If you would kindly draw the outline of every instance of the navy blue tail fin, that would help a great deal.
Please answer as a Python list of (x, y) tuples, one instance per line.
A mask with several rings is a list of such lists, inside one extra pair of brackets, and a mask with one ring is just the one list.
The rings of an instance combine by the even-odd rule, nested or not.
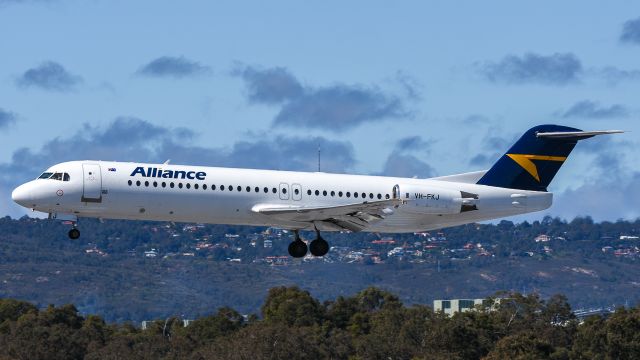
[[(582, 130), (563, 126), (553, 125), (541, 125), (532, 128), (525, 133), (493, 166), (477, 183), (484, 185), (524, 190), (545, 191), (552, 180), (579, 140), (591, 136), (579, 136), (574, 134)], [(539, 136), (538, 133), (546, 133), (552, 136)], [(558, 136), (558, 133), (566, 133), (571, 136)]]

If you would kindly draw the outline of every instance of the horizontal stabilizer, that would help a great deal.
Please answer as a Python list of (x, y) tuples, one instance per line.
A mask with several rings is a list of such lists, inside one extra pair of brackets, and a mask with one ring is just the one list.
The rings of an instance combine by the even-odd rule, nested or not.
[(556, 132), (539, 132), (535, 134), (538, 138), (561, 139), (570, 140), (568, 139), (573, 139), (577, 140), (586, 139), (594, 136), (611, 134), (624, 133), (624, 131), (620, 130), (603, 130), (599, 131), (578, 131)]

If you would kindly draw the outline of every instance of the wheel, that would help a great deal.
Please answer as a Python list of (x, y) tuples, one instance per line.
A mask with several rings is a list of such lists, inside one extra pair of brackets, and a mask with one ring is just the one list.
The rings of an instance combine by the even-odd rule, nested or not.
[(78, 229), (74, 228), (68, 232), (69, 239), (75, 240), (79, 238), (80, 236), (80, 232)]
[(329, 245), (327, 241), (321, 238), (317, 238), (319, 239), (313, 240), (310, 244), (310, 251), (312, 255), (320, 257), (325, 255), (328, 253), (329, 249)]
[(308, 250), (308, 248), (306, 244), (301, 240), (296, 240), (292, 242), (291, 242), (288, 247), (288, 251), (291, 256), (295, 258), (300, 258), (305, 256)]

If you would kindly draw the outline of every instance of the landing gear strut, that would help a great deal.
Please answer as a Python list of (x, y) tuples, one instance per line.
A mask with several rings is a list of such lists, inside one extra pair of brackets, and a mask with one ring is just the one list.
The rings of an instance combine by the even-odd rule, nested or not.
[(299, 231), (295, 229), (294, 234), (295, 238), (293, 242), (290, 243), (288, 247), (288, 251), (291, 256), (295, 258), (300, 258), (305, 256), (308, 250), (308, 248), (305, 242), (303, 242), (299, 235)]
[(75, 240), (79, 238), (80, 236), (80, 232), (77, 228), (73, 227), (70, 231), (69, 229), (68, 235), (70, 239)]

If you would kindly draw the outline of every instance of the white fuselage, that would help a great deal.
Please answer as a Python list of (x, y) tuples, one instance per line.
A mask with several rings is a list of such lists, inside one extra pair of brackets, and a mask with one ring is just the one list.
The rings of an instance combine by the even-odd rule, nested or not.
[[(54, 165), (46, 172), (69, 174), (65, 179), (36, 179), (20, 186), (13, 193), (14, 200), (22, 206), (47, 213), (111, 219), (147, 220), (264, 226), (273, 226), (291, 229), (313, 229), (314, 225), (320, 230), (335, 230), (334, 227), (296, 221), (288, 221), (254, 211), (261, 206), (275, 206), (328, 207), (354, 204), (393, 197), (394, 186), (399, 189), (400, 197), (407, 200), (384, 219), (369, 226), (363, 231), (396, 233), (421, 231), (543, 210), (552, 204), (552, 193), (508, 189), (455, 181), (338, 174), (172, 165), (93, 161), (73, 161)], [(464, 192), (478, 195), (473, 202), (477, 210), (462, 212), (438, 207), (447, 194)], [(412, 202), (417, 195), (433, 197), (433, 201), (416, 211)]]

